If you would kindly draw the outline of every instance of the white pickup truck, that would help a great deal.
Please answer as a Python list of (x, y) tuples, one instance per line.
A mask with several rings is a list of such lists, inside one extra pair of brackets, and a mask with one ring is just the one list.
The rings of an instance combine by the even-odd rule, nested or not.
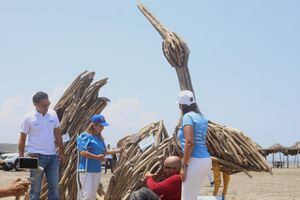
[(15, 169), (17, 172), (19, 169), (19, 154), (17, 153), (5, 153), (0, 155), (0, 161), (1, 159), (0, 164), (3, 166), (1, 166), (5, 171), (9, 171)]

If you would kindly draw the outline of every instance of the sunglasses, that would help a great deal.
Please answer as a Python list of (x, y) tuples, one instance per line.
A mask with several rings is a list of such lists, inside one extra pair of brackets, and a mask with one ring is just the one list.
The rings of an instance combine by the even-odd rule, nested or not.
[(96, 123), (95, 122), (95, 126), (104, 127), (103, 125)]
[(40, 104), (40, 106), (44, 108), (48, 108), (50, 105), (50, 103), (46, 104)]
[(176, 169), (176, 167), (165, 166), (162, 168), (167, 169)]

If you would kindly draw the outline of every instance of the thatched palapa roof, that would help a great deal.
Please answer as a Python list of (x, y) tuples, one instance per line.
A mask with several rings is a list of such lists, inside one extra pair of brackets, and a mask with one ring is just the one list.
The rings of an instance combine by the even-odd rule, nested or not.
[(296, 155), (300, 153), (300, 141), (297, 142), (292, 145), (292, 146), (287, 148), (287, 154), (292, 155)]
[(266, 156), (272, 153), (276, 153), (280, 152), (282, 153), (286, 153), (287, 150), (286, 149), (284, 146), (278, 143), (275, 144), (265, 149), (262, 150), (265, 152)]
[(278, 143), (275, 144), (265, 149), (262, 149), (262, 150), (265, 154), (266, 156), (272, 153), (277, 153), (279, 152), (284, 154), (285, 155), (296, 155), (300, 153), (300, 141), (297, 142), (293, 144), (293, 145), (289, 147), (285, 147), (282, 145)]

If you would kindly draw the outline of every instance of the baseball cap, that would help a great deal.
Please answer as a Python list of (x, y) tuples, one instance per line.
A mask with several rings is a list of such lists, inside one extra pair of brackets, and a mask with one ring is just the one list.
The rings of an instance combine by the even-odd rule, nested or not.
[(102, 125), (103, 126), (109, 126), (109, 125), (106, 121), (103, 115), (99, 114), (94, 114), (96, 115), (93, 115), (90, 119), (91, 122)]
[(194, 95), (191, 91), (187, 90), (184, 90), (180, 92), (178, 96), (178, 100), (177, 103), (180, 104), (184, 105), (188, 105), (188, 106), (194, 103), (196, 103), (196, 101)]

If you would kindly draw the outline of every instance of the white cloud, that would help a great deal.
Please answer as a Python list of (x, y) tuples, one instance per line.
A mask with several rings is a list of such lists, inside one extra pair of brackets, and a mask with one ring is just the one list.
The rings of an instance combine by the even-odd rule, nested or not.
[(7, 99), (4, 102), (1, 106), (0, 111), (0, 120), (5, 120), (11, 118), (13, 114), (20, 106), (24, 105), (23, 96), (19, 94), (19, 95), (14, 96)]
[[(146, 112), (143, 108), (141, 103), (139, 99), (135, 98), (122, 98), (120, 99), (109, 103), (103, 112), (107, 120), (110, 124), (110, 126), (105, 128), (103, 134), (107, 143), (112, 143), (110, 144), (115, 145), (118, 140), (127, 135), (138, 132), (140, 129), (149, 124), (161, 120), (162, 115), (158, 112)], [(1, 131), (0, 133), (1, 143), (17, 143), (19, 135), (19, 129), (20, 123), (25, 114), (34, 108), (31, 101), (32, 94), (19, 94), (8, 98), (4, 101), (0, 107), (0, 125)], [(51, 104), (52, 108), (54, 106), (62, 95), (67, 86), (59, 85), (49, 92), (49, 98), (52, 103)]]
[(111, 103), (104, 109), (103, 113), (110, 126), (105, 128), (103, 133), (106, 143), (110, 143), (114, 145), (123, 137), (129, 134), (137, 133), (140, 129), (149, 124), (160, 120), (161, 115), (157, 112), (148, 112), (144, 111), (140, 101), (136, 98), (123, 98)]
[(61, 85), (57, 85), (54, 89), (54, 90), (49, 93), (49, 98), (51, 102), (51, 106), (49, 107), (53, 108), (59, 100), (67, 88), (67, 86)]
[(23, 113), (25, 113), (29, 105), (29, 99), (28, 102), (24, 96), (25, 95), (19, 94), (18, 95), (11, 97), (8, 98), (2, 103), (0, 113), (0, 125), (1, 131), (0, 133), (1, 143), (17, 143), (18, 136), (19, 124), (22, 118)]
[[(20, 123), (25, 114), (29, 112), (34, 108), (32, 102), (32, 96), (33, 92), (25, 95), (23, 94), (19, 94), (8, 98), (4, 100), (4, 101), (0, 106), (0, 133), (1, 143), (17, 143), (19, 135), (19, 129)], [(49, 92), (49, 98), (52, 103), (51, 106), (53, 107), (57, 102), (67, 87), (62, 85), (57, 85), (53, 90)]]

